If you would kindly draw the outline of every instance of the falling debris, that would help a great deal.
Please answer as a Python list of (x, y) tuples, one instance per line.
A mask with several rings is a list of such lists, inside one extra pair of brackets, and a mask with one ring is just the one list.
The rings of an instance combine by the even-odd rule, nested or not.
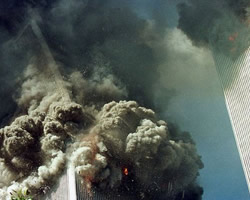
[[(110, 64), (106, 57), (117, 57), (112, 54), (105, 57), (102, 48), (107, 48), (107, 53), (111, 49), (123, 56), (123, 50), (115, 47), (117, 45), (115, 40), (111, 40), (106, 43), (102, 40), (95, 43), (95, 39), (88, 50), (91, 55), (86, 69), (92, 68), (85, 73), (79, 69), (69, 70), (64, 65), (68, 64), (62, 57), (63, 66), (56, 62), (42, 32), (36, 22), (40, 20), (33, 12), (30, 27), (37, 40), (36, 49), (30, 58), (27, 67), (20, 78), (21, 88), (17, 92), (15, 99), (18, 109), (9, 124), (0, 130), (0, 199), (10, 199), (11, 191), (26, 188), (35, 196), (47, 192), (56, 182), (65, 169), (73, 166), (76, 173), (82, 180), (90, 194), (94, 187), (101, 191), (123, 192), (134, 193), (141, 199), (159, 197), (175, 199), (181, 194), (184, 198), (183, 191), (193, 190), (197, 189), (196, 179), (203, 165), (194, 143), (188, 134), (179, 132), (172, 128), (164, 121), (159, 119), (153, 110), (140, 105), (135, 99), (139, 101), (144, 97), (148, 98), (152, 92), (145, 91), (146, 95), (143, 94), (145, 88), (154, 88), (151, 84), (155, 77), (151, 78), (151, 61), (146, 65), (138, 63), (130, 63), (132, 71), (136, 70), (135, 66), (141, 67), (145, 71), (145, 65), (150, 72), (141, 78), (135, 75), (136, 71), (125, 81), (120, 77), (127, 76), (126, 70), (122, 71), (111, 70)], [(145, 27), (149, 27), (149, 22), (139, 19), (129, 10), (124, 9), (117, 14), (124, 23), (124, 27), (131, 27), (131, 22), (135, 23), (133, 27), (141, 27), (141, 30), (132, 30), (128, 38), (118, 31), (118, 41), (128, 40), (130, 45), (126, 51), (135, 59), (143, 49), (148, 56), (151, 51), (149, 47), (152, 43), (143, 41)], [(86, 16), (97, 7), (102, 10), (107, 9), (98, 1), (94, 0), (78, 5), (83, 9), (87, 9)], [(115, 21), (110, 28), (109, 20), (103, 21), (104, 25), (102, 32), (116, 30), (116, 19), (108, 15), (106, 17)], [(59, 7), (51, 10), (51, 16), (58, 9), (67, 8), (60, 5), (65, 1), (59, 1)], [(122, 69), (124, 59), (114, 61)], [(81, 22), (88, 24), (92, 19), (86, 17), (86, 21)], [(99, 29), (98, 23), (94, 21), (94, 29)], [(127, 16), (137, 19), (127, 22)], [(94, 13), (100, 19), (106, 20), (98, 13)], [(93, 33), (91, 27), (85, 26), (89, 32)], [(128, 50), (136, 48), (137, 54)], [(54, 27), (47, 24), (40, 23), (44, 26)], [(145, 80), (150, 79), (150, 83)], [(203, 193), (199, 191), (199, 196)], [(60, 51), (64, 51), (63, 47)]]
[[(121, 187), (123, 181), (123, 176), (134, 176), (143, 191), (147, 191), (153, 181), (159, 185), (172, 179), (171, 188), (176, 195), (194, 181), (202, 164), (193, 143), (172, 140), (165, 121), (159, 121), (153, 111), (140, 106), (134, 101), (107, 102), (101, 109), (96, 108), (91, 109), (86, 105), (81, 105), (72, 101), (63, 99), (51, 83), (46, 81), (44, 74), (28, 73), (28, 71), (35, 71), (35, 65), (29, 65), (25, 73), (29, 77), (23, 84), (20, 98), (18, 98), (19, 106), (27, 109), (28, 113), (17, 117), (10, 125), (0, 129), (1, 143), (1, 183), (1, 199), (7, 198), (12, 187), (26, 187), (34, 194), (38, 193), (42, 188), (56, 180), (69, 163), (73, 165), (77, 174), (82, 177), (90, 189), (92, 184), (103, 189), (109, 189)], [(72, 83), (64, 82), (65, 88), (72, 86)], [(175, 174), (182, 174), (182, 176), (175, 176)], [(129, 171), (127, 167), (122, 166), (131, 166)]]

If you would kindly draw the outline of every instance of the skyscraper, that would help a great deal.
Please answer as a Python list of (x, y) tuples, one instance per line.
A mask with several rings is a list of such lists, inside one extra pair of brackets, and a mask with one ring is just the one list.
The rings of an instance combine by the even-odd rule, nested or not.
[(241, 160), (249, 190), (250, 190), (250, 47), (235, 60), (221, 54), (215, 55), (215, 60), (218, 74), (220, 78), (224, 93), (227, 108), (235, 137)]

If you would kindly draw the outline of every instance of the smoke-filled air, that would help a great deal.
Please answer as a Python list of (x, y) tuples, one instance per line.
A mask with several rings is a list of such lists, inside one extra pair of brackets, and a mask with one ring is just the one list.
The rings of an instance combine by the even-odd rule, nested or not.
[[(175, 56), (176, 49), (171, 47), (171, 38), (183, 38), (189, 42), (183, 44), (193, 45), (184, 33), (198, 46), (212, 44), (216, 44), (218, 39), (222, 44), (217, 48), (228, 48), (225, 41), (220, 36), (230, 41), (233, 46), (229, 48), (228, 54), (236, 52), (235, 45), (240, 34), (246, 34), (245, 26), (247, 14), (247, 1), (242, 1), (242, 8), (231, 10), (237, 6), (231, 1), (226, 1), (229, 12), (223, 14), (216, 9), (204, 1), (188, 1), (188, 4), (178, 4), (179, 27), (172, 32), (169, 28), (165, 13), (166, 3), (160, 0), (162, 6), (156, 8), (150, 3), (143, 6), (132, 1), (112, 0), (59, 0), (52, 3), (48, 1), (21, 1), (14, 0), (9, 4), (1, 3), (3, 11), (0, 15), (1, 69), (5, 76), (0, 78), (1, 105), (9, 105), (0, 107), (0, 199), (9, 200), (12, 192), (24, 188), (30, 191), (34, 197), (49, 193), (60, 177), (68, 168), (73, 167), (76, 173), (82, 180), (82, 186), (90, 193), (94, 190), (107, 193), (132, 193), (137, 199), (202, 200), (203, 190), (198, 181), (199, 170), (203, 168), (201, 157), (197, 152), (195, 143), (188, 132), (179, 130), (178, 124), (168, 123), (164, 118), (169, 99), (175, 94), (171, 87), (163, 86), (162, 82), (171, 84), (178, 75), (165, 75), (171, 79), (165, 81), (163, 72), (167, 71), (164, 66), (174, 71), (169, 64), (174, 64), (176, 59), (186, 59)], [(229, 28), (222, 30), (220, 25), (229, 17), (233, 16), (231, 23), (235, 23), (241, 31), (237, 33)], [(214, 11), (221, 21), (208, 16), (206, 18), (194, 16), (203, 10), (200, 7)], [(206, 28), (196, 25), (194, 20), (203, 20)], [(213, 37), (217, 32), (221, 33), (217, 39)], [(190, 62), (201, 63), (192, 58)], [(181, 88), (173, 83), (173, 88)], [(238, 18), (245, 22), (240, 24)], [(203, 57), (209, 57), (207, 53)]]
[(180, 3), (178, 6), (178, 10), (180, 15), (179, 22), (179, 28), (183, 30), (190, 38), (194, 43), (195, 45), (202, 46), (210, 46), (219, 51), (227, 55), (235, 58), (241, 54), (249, 45), (249, 30), (250, 4), (248, 0), (224, 0), (220, 1), (214, 0), (210, 1), (200, 0), (189, 0), (185, 3)]
[[(11, 191), (20, 188), (27, 188), (34, 194), (44, 191), (47, 185), (53, 184), (67, 167), (71, 165), (75, 167), (75, 172), (83, 178), (85, 186), (89, 189), (94, 186), (104, 190), (123, 189), (123, 184), (133, 181), (128, 187), (135, 187), (139, 194), (155, 195), (155, 192), (175, 200), (176, 195), (193, 186), (199, 170), (203, 165), (196, 151), (195, 146), (187, 134), (186, 139), (178, 138), (177, 132), (171, 133), (166, 122), (158, 119), (153, 110), (142, 107), (135, 101), (120, 100), (103, 102), (102, 99), (122, 99), (128, 95), (124, 87), (115, 82), (115, 77), (110, 74), (99, 79), (94, 79), (100, 75), (98, 69), (86, 80), (79, 71), (74, 71), (66, 80), (62, 80), (60, 75), (54, 76), (52, 81), (46, 68), (57, 70), (56, 66), (46, 63), (43, 67), (43, 71), (40, 71), (38, 61), (28, 65), (24, 72), (24, 81), (21, 88), (20, 95), (16, 100), (21, 112), (13, 119), (11, 123), (0, 130), (1, 135), (1, 194), (1, 199), (7, 199)], [(93, 97), (89, 98), (90, 93)], [(76, 92), (75, 96), (72, 91)]]

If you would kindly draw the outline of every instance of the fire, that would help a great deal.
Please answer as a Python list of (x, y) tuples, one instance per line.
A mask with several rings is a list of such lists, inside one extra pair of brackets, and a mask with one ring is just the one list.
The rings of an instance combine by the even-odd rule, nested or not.
[(128, 176), (127, 175), (129, 174), (128, 169), (129, 168), (124, 168), (123, 171), (124, 175)]
[[(95, 161), (96, 155), (98, 151), (98, 148), (96, 144), (99, 142), (98, 139), (98, 138), (95, 133), (90, 133), (82, 139), (82, 140), (86, 142), (86, 145), (90, 147), (92, 149), (91, 154), (90, 160), (91, 166)], [(91, 197), (93, 196), (92, 189), (92, 183), (94, 178), (92, 173), (87, 176), (83, 177), (86, 189), (89, 196)]]
[(85, 185), (87, 192), (91, 198), (93, 196), (92, 191), (92, 178), (88, 177), (83, 179), (86, 181), (85, 182)]
[(237, 32), (235, 33), (231, 35), (230, 35), (228, 39), (230, 40), (228, 41), (236, 41), (234, 40), (238, 37), (238, 33)]

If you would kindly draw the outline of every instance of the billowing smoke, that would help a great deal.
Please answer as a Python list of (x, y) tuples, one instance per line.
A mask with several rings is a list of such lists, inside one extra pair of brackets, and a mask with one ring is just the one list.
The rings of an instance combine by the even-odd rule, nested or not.
[[(88, 190), (95, 187), (101, 190), (110, 191), (135, 192), (138, 198), (177, 199), (200, 199), (202, 194), (202, 188), (197, 185), (196, 179), (203, 165), (200, 157), (196, 151), (195, 144), (188, 133), (179, 131), (177, 127), (160, 120), (153, 110), (155, 89), (159, 87), (158, 80), (160, 76), (158, 66), (163, 56), (159, 52), (165, 29), (157, 17), (148, 20), (138, 17), (136, 13), (131, 10), (131, 5), (112, 0), (104, 1), (96, 0), (86, 1), (70, 0), (72, 1), (61, 0), (54, 3), (32, 1), (21, 5), (16, 17), (8, 19), (9, 12), (2, 19), (2, 29), (6, 40), (11, 38), (12, 40), (2, 45), (7, 51), (1, 55), (6, 65), (16, 73), (3, 81), (14, 78), (22, 85), (15, 95), (15, 101), (11, 118), (7, 118), (5, 124), (9, 124), (0, 130), (1, 160), (0, 195), (1, 199), (7, 199), (12, 190), (18, 188), (28, 188), (34, 195), (46, 191), (47, 185), (55, 182), (68, 165), (73, 165), (77, 174), (82, 177)], [(30, 22), (30, 16), (36, 20), (47, 43), (31, 42), (24, 41), (30, 51), (23, 56), (24, 48), (10, 49), (13, 39), (12, 35), (18, 36), (17, 32), (22, 33), (22, 26)], [(27, 11), (27, 7), (31, 7), (40, 15), (40, 19)], [(17, 51), (15, 61), (10, 61), (7, 53)], [(27, 66), (22, 76), (22, 67), (15, 67), (19, 63)]]
[[(1, 199), (7, 198), (12, 187), (26, 187), (35, 193), (41, 191), (50, 182), (59, 175), (66, 166), (66, 145), (67, 141), (70, 137), (74, 138), (75, 133), (79, 133), (94, 122), (94, 117), (99, 104), (90, 104), (83, 102), (85, 109), (82, 105), (72, 102), (70, 93), (81, 84), (83, 91), (78, 88), (78, 92), (87, 95), (94, 92), (97, 96), (106, 95), (108, 100), (111, 94), (117, 99), (120, 95), (126, 95), (125, 89), (113, 84), (113, 76), (109, 75), (101, 80), (96, 80), (98, 69), (94, 75), (92, 80), (86, 81), (76, 72), (70, 76), (76, 81), (81, 81), (76, 84), (60, 80), (57, 76), (54, 81), (47, 74), (48, 66), (42, 66), (46, 69), (43, 71), (38, 70), (38, 64), (35, 62), (28, 66), (24, 73), (24, 80), (21, 90), (21, 95), (17, 100), (18, 107), (22, 111), (20, 116), (16, 117), (10, 125), (0, 129), (1, 137)], [(79, 97), (81, 94), (74, 97), (79, 101), (85, 99)], [(59, 87), (54, 83), (59, 81), (62, 85)], [(104, 91), (111, 89), (108, 93)]]
[(96, 117), (97, 123), (89, 132), (97, 141), (94, 148), (90, 144), (88, 140), (84, 140), (79, 144), (81, 148), (73, 153), (73, 159), (75, 163), (77, 172), (81, 175), (104, 188), (111, 187), (111, 188), (120, 186), (123, 182), (122, 180), (123, 176), (131, 176), (138, 185), (137, 187), (142, 188), (143, 192), (156, 187), (163, 192), (169, 191), (168, 195), (173, 197), (191, 184), (197, 176), (198, 171), (202, 166), (200, 158), (196, 153), (195, 147), (193, 143), (189, 141), (179, 140), (174, 140), (169, 131), (167, 125), (164, 121), (157, 121), (156, 115), (152, 110), (141, 107), (134, 101), (122, 101), (118, 102), (112, 102), (105, 105)]
[(179, 28), (184, 31), (187, 35), (196, 45), (201, 46), (207, 46), (211, 47), (228, 56), (234, 58), (239, 56), (249, 45), (249, 11), (250, 5), (248, 0), (226, 0), (218, 1), (214, 0), (210, 1), (200, 0), (189, 0), (185, 3), (178, 4), (179, 16), (180, 14), (179, 23)]
[[(200, 157), (196, 152), (195, 146), (188, 134), (182, 139), (172, 135), (164, 121), (159, 121), (153, 111), (140, 106), (134, 101), (123, 101), (106, 103), (100, 108), (102, 101), (98, 102), (97, 98), (89, 99), (87, 104), (78, 104), (70, 100), (76, 98), (73, 96), (67, 97), (67, 94), (61, 92), (53, 82), (49, 82), (44, 73), (39, 73), (31, 63), (26, 70), (25, 75), (26, 80), (22, 86), (21, 97), (17, 99), (19, 107), (26, 110), (27, 114), (17, 117), (10, 125), (0, 129), (1, 137), (1, 198), (4, 199), (8, 197), (10, 191), (19, 187), (26, 187), (34, 193), (41, 192), (44, 188), (59, 176), (67, 165), (68, 160), (74, 165), (77, 173), (82, 176), (89, 187), (93, 184), (103, 189), (120, 188), (124, 182), (124, 177), (129, 176), (141, 191), (147, 193), (155, 187), (167, 196), (174, 198), (193, 184), (198, 174), (198, 170), (203, 167)], [(105, 94), (109, 97), (113, 94), (115, 98), (126, 90), (113, 83), (109, 76), (93, 86), (92, 79), (86, 81), (78, 74), (78, 81), (82, 83), (81, 87), (96, 93), (96, 95)], [(72, 82), (64, 82), (62, 87), (69, 95), (72, 88), (77, 86)], [(114, 88), (113, 93), (109, 92), (105, 93), (105, 88)], [(69, 149), (69, 153), (67, 154), (68, 143), (73, 143)], [(83, 92), (83, 97), (85, 92), (79, 89), (79, 93)], [(76, 72), (71, 76), (76, 76)], [(83, 103), (86, 98), (82, 98)], [(173, 134), (178, 134), (175, 130)]]
[[(167, 25), (159, 22), (168, 21), (163, 18), (159, 19), (160, 15), (158, 11), (154, 10), (153, 20), (140, 18), (136, 13), (132, 11), (134, 4), (130, 2), (107, 0), (104, 3), (99, 0), (84, 1), (76, 0), (65, 1), (61, 0), (50, 3), (47, 1), (23, 1), (21, 4), (18, 0), (13, 0), (12, 3), (7, 5), (3, 3), (0, 18), (2, 21), (1, 32), (4, 36), (2, 41), (6, 41), (19, 34), (29, 19), (29, 12), (26, 11), (28, 6), (34, 8), (39, 14), (42, 20), (36, 19), (39, 25), (56, 61), (62, 65), (65, 73), (71, 73), (73, 68), (85, 73), (83, 77), (88, 77), (92, 72), (94, 66), (98, 65), (115, 75), (126, 87), (128, 91), (128, 98), (136, 101), (142, 105), (150, 108), (154, 108), (154, 102), (152, 97), (156, 88), (160, 87), (158, 83), (160, 73), (158, 72), (157, 67), (160, 61), (159, 51), (156, 44), (160, 43)], [(26, 56), (30, 54), (29, 49), (35, 49), (29, 46), (29, 40), (25, 44), (21, 44), (22, 48), (14, 51), (9, 48), (14, 45), (6, 43), (2, 46), (1, 59), (5, 67), (4, 71), (5, 77), (0, 83), (7, 85), (6, 83), (10, 84), (9, 88), (2, 89), (6, 93), (16, 86), (10, 82), (18, 78), (22, 68), (17, 66), (27, 62)], [(162, 92), (170, 94), (168, 90), (161, 88)], [(10, 110), (15, 110), (14, 102)], [(165, 12), (164, 7), (159, 7), (162, 9), (161, 13)], [(4, 108), (2, 114), (8, 113)], [(15, 59), (10, 59), (9, 55), (12, 55)], [(23, 51), (29, 51), (24, 56)], [(143, 76), (138, 76), (138, 74), (143, 74)], [(11, 71), (17, 72), (16, 74)]]

